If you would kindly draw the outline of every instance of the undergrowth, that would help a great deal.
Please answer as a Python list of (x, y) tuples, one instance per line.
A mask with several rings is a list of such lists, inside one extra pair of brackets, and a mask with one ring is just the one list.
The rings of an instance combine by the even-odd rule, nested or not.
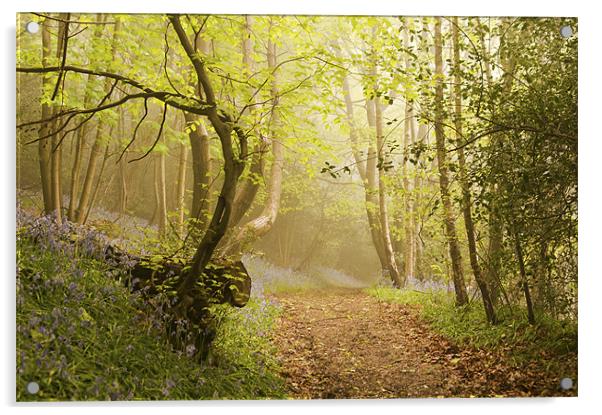
[[(119, 280), (125, 277), (125, 272), (110, 266), (87, 251), (65, 249), (73, 244), (61, 244), (58, 236), (50, 241), (44, 237), (60, 231), (45, 223), (47, 233), (32, 240), (28, 227), (20, 227), (17, 236), (17, 352), (16, 401), (80, 400), (235, 399), (284, 398), (283, 386), (268, 338), (279, 310), (260, 295), (254, 295), (244, 309), (220, 307), (215, 311), (219, 318), (218, 334), (207, 363), (199, 364), (184, 353), (172, 350), (161, 324), (160, 309), (156, 309), (128, 290)], [(28, 382), (37, 382), (40, 387), (38, 394), (28, 394), (27, 387)]]
[(504, 347), (511, 352), (511, 357), (517, 361), (523, 361), (535, 358), (544, 352), (559, 355), (577, 352), (577, 324), (573, 321), (559, 321), (543, 315), (538, 315), (536, 325), (530, 325), (527, 319), (526, 310), (520, 307), (503, 306), (496, 309), (499, 324), (491, 325), (486, 321), (482, 304), (476, 300), (463, 307), (455, 307), (453, 294), (442, 291), (421, 292), (413, 290), (401, 290), (383, 287), (373, 287), (366, 290), (371, 295), (384, 302), (413, 305), (418, 306), (421, 315), (436, 331), (454, 342), (478, 348), (489, 348)]

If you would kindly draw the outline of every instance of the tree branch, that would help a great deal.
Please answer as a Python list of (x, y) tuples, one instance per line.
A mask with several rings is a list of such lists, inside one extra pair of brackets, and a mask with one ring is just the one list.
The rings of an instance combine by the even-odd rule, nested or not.
[(120, 155), (120, 156), (117, 161), (117, 163), (122, 159), (125, 153), (133, 143), (135, 140), (137, 132), (140, 126), (148, 114), (148, 99), (144, 99), (144, 107), (145, 111), (143, 115), (139, 121), (138, 122), (134, 130), (132, 138), (128, 144), (126, 146)]
[[(26, 73), (47, 73), (64, 71), (85, 74), (113, 79), (118, 82), (130, 85), (144, 92), (136, 94), (127, 95), (118, 101), (91, 109), (71, 110), (60, 112), (49, 118), (21, 124), (16, 127), (21, 128), (30, 125), (44, 123), (65, 116), (73, 114), (83, 114), (94, 113), (121, 105), (132, 99), (142, 98), (146, 99), (150, 98), (154, 98), (163, 102), (167, 105), (192, 113), (200, 115), (208, 115), (216, 106), (206, 103), (195, 97), (186, 96), (179, 93), (174, 93), (163, 91), (156, 91), (144, 85), (140, 82), (124, 76), (104, 71), (98, 71), (72, 66), (65, 66), (63, 67), (28, 67), (17, 68), (17, 72)], [(194, 102), (196, 105), (188, 105), (180, 101)]]
[(143, 159), (151, 153), (154, 149), (159, 141), (161, 137), (166, 119), (167, 109), (168, 104), (164, 102), (163, 114), (162, 119), (158, 133), (156, 138), (152, 146), (148, 149), (146, 153), (140, 157), (128, 161), (128, 163), (141, 160)]

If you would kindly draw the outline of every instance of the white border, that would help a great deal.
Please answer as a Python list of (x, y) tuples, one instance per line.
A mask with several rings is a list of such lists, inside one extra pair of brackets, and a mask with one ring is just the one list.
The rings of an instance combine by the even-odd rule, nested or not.
[[(578, 0), (530, 2), (526, 0), (502, 0), (498, 2), (458, 0), (261, 0), (171, 1), (107, 0), (88, 2), (77, 0), (21, 0), (17, 3), (8, 0), (1, 3), (3, 63), (1, 81), (3, 94), (0, 100), (3, 132), (0, 149), (2, 174), (2, 245), (1, 249), (3, 270), (2, 309), (6, 318), (3, 325), (5, 332), (0, 345), (2, 349), (2, 377), (0, 387), (2, 403), (9, 412), (64, 414), (99, 413), (131, 413), (166, 414), (234, 412), (304, 414), (318, 412), (343, 412), (362, 413), (372, 411), (398, 413), (420, 413), (505, 414), (517, 412), (537, 412), (571, 414), (597, 412), (601, 403), (600, 326), (600, 296), (602, 292), (602, 264), (595, 260), (600, 257), (602, 229), (600, 225), (601, 207), (600, 186), (601, 131), (596, 122), (600, 119), (601, 47), (600, 15), (595, 8), (595, 0)], [(580, 307), (579, 398), (565, 399), (445, 400), (352, 401), (191, 403), (119, 404), (71, 404), (36, 406), (14, 406), (14, 284), (15, 124), (14, 28), (16, 11), (124, 12), (135, 13), (188, 12), (234, 14), (367, 14), (388, 15), (575, 16), (579, 17), (579, 137), (579, 201), (580, 211), (579, 255), (580, 273), (579, 296)]]

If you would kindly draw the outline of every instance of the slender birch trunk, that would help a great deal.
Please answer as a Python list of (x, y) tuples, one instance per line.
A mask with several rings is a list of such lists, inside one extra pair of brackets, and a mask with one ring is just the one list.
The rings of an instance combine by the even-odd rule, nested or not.
[(376, 126), (376, 121), (374, 99), (366, 100), (366, 111), (369, 127), (371, 132), (368, 142), (366, 154), (366, 177), (364, 182), (365, 196), (365, 202), (372, 239), (375, 241), (375, 245), (379, 258), (381, 264), (381, 268), (384, 272), (388, 272), (388, 263), (380, 215), (380, 203), (377, 182), (378, 178), (377, 173), (378, 155), (376, 145), (376, 139), (372, 136)]
[(468, 303), (468, 297), (465, 284), (462, 266), (462, 260), (457, 236), (454, 216), (450, 193), (450, 189), (446, 156), (443, 107), (443, 72), (442, 49), (441, 18), (435, 18), (435, 75), (436, 79), (435, 102), (435, 131), (437, 151), (437, 161), (439, 172), (439, 180), (441, 197), (444, 214), (445, 227), (452, 265), (452, 276), (456, 298), (456, 305), (460, 306)]
[(179, 147), (180, 147), (178, 167), (177, 186), (177, 191), (176, 198), (178, 217), (178, 232), (181, 238), (184, 234), (185, 206), (186, 173), (186, 169), (188, 160), (188, 146), (182, 142)]
[[(414, 177), (414, 194), (412, 224), (414, 240), (414, 271), (416, 275), (420, 279), (424, 277), (424, 271), (422, 267), (423, 244), (420, 236), (421, 226), (418, 214), (420, 207), (423, 202), (423, 198), (422, 191), (423, 187), (427, 181), (423, 180), (422, 173), (417, 167)], [(426, 124), (419, 124), (416, 139), (414, 142), (424, 142), (428, 145), (429, 138), (428, 135), (428, 128)]]
[(386, 155), (383, 149), (384, 145), (383, 119), (380, 98), (376, 97), (373, 102), (374, 102), (377, 151), (378, 157), (381, 163), (381, 168), (378, 168), (378, 188), (379, 210), (379, 216), (381, 227), (386, 258), (386, 264), (389, 275), (395, 287), (400, 288), (404, 286), (406, 281), (400, 274), (395, 257), (392, 243), (386, 203), (386, 173), (385, 169)]
[(346, 76), (343, 81), (343, 90), (346, 107), (346, 116), (349, 129), (349, 139), (356, 167), (362, 181), (364, 189), (366, 214), (373, 244), (382, 266), (384, 270), (386, 263), (386, 259), (383, 239), (380, 230), (380, 224), (375, 211), (376, 204), (376, 200), (374, 192), (374, 187), (376, 163), (374, 151), (371, 152), (371, 148), (369, 144), (367, 158), (363, 159), (358, 147), (358, 134), (354, 119), (354, 111), (348, 77)]
[[(403, 145), (404, 157), (402, 165), (402, 179), (404, 194), (404, 215), (403, 220), (405, 237), (403, 242), (404, 268), (404, 278), (406, 279), (414, 277), (415, 271), (415, 239), (413, 221), (414, 214), (413, 197), (413, 189), (411, 187), (408, 167), (409, 147), (415, 140), (416, 135), (413, 104), (406, 95), (404, 126), (404, 136)], [(408, 27), (406, 26), (404, 30), (403, 39), (404, 45), (409, 48), (409, 40)], [(406, 71), (411, 68), (410, 59), (406, 53), (405, 62)]]

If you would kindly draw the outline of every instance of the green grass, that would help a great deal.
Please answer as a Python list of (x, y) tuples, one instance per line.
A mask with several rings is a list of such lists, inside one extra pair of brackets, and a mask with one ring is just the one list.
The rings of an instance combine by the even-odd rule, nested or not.
[(500, 323), (495, 325), (490, 325), (486, 321), (482, 304), (476, 300), (463, 307), (455, 307), (453, 294), (442, 292), (421, 292), (410, 290), (399, 290), (391, 288), (374, 287), (366, 290), (369, 294), (384, 302), (413, 305), (418, 306), (421, 315), (431, 326), (434, 330), (458, 344), (463, 344), (479, 348), (509, 347), (512, 351), (512, 357), (518, 361), (531, 359), (545, 351), (560, 355), (577, 351), (577, 324), (573, 321), (558, 321), (542, 315), (537, 315), (537, 324), (531, 325), (527, 322), (526, 311), (519, 307), (500, 307), (496, 310)]
[[(283, 385), (269, 340), (269, 333), (273, 329), (278, 310), (261, 298), (254, 298), (243, 310), (221, 307), (215, 311), (219, 317), (218, 335), (212, 349), (210, 362), (202, 366), (182, 353), (173, 351), (153, 312), (142, 312), (141, 300), (130, 293), (119, 281), (120, 275), (102, 262), (76, 255), (72, 257), (38, 245), (25, 238), (17, 238), (17, 255), (19, 273), (17, 279), (17, 356), (16, 401), (89, 400), (220, 399), (284, 398)], [(34, 395), (27, 393), (26, 385), (34, 381), (40, 385), (40, 391)]]

